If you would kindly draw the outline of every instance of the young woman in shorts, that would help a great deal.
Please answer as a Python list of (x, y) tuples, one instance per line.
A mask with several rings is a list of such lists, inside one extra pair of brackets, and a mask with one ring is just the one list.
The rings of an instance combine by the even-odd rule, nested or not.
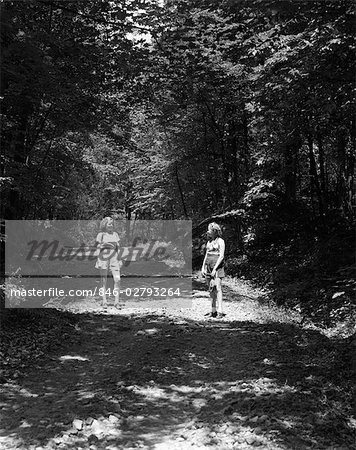
[(114, 220), (110, 217), (105, 217), (100, 224), (100, 231), (96, 238), (96, 245), (99, 250), (99, 255), (95, 267), (100, 270), (103, 307), (107, 307), (107, 300), (106, 296), (107, 290), (107, 279), (108, 271), (111, 271), (114, 282), (114, 293), (115, 299), (114, 306), (118, 307), (119, 303), (120, 281), (120, 272), (121, 262), (118, 258), (118, 253), (120, 241), (118, 233), (114, 231)]
[(212, 311), (206, 315), (220, 318), (224, 316), (222, 304), (222, 291), (221, 282), (225, 275), (224, 268), (225, 243), (222, 237), (222, 231), (220, 227), (217, 223), (213, 222), (209, 224), (207, 233), (208, 239), (205, 257), (202, 266), (202, 275), (206, 277), (209, 284), (209, 289), (212, 302)]

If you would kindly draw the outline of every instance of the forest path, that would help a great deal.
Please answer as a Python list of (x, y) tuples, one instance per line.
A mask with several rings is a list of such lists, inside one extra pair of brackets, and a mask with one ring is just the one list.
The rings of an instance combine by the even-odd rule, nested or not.
[(64, 448), (117, 449), (140, 448), (170, 450), (197, 448), (236, 449), (262, 448), (271, 449), (346, 449), (353, 448), (352, 429), (355, 425), (340, 406), (344, 399), (334, 381), (335, 368), (330, 367), (328, 340), (316, 331), (302, 329), (294, 323), (282, 323), (277, 312), (259, 305), (257, 299), (240, 296), (232, 287), (225, 287), (225, 316), (223, 320), (206, 319), (203, 314), (209, 311), (209, 301), (203, 285), (196, 283), (192, 308), (179, 311), (153, 312), (127, 311), (119, 312), (113, 308), (104, 313), (96, 306), (82, 310), (72, 334), (65, 336), (63, 345), (41, 360), (17, 382), (4, 384), (4, 398), (1, 404), (2, 414), (0, 448), (41, 449)]

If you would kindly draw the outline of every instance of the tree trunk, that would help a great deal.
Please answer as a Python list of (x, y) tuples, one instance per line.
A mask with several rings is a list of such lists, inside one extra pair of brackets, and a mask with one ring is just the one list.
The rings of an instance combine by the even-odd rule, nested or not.
[(354, 153), (355, 147), (354, 136), (352, 135), (353, 131), (351, 129), (351, 148), (347, 149), (347, 137), (345, 129), (341, 129), (338, 134), (337, 139), (337, 147), (338, 163), (339, 167), (337, 189), (338, 205), (341, 209), (345, 217), (352, 219), (353, 215), (352, 199), (353, 197), (353, 187), (355, 164), (355, 157)]
[(189, 217), (188, 215), (184, 197), (180, 181), (179, 176), (178, 169), (178, 165), (176, 162), (175, 167), (175, 172), (177, 183), (178, 189), (180, 194), (182, 205), (185, 218), (188, 219)]
[(284, 150), (284, 176), (285, 198), (285, 202), (290, 205), (294, 205), (296, 201), (297, 173), (298, 155), (302, 142), (301, 138), (298, 132), (294, 132), (289, 140), (286, 142)]
[(308, 138), (309, 160), (309, 172), (311, 179), (311, 185), (314, 186), (318, 201), (319, 211), (320, 218), (324, 217), (324, 208), (322, 195), (317, 171), (317, 167), (314, 154), (313, 145), (313, 138), (309, 133)]
[(325, 167), (324, 148), (321, 134), (319, 133), (317, 138), (318, 142), (319, 159), (320, 173), (320, 185), (321, 191), (323, 198), (323, 202), (325, 206), (326, 195), (327, 189), (325, 171)]
[(28, 119), (29, 115), (24, 112), (13, 135), (12, 142), (9, 143), (10, 150), (10, 154), (6, 155), (10, 161), (10, 169), (15, 181), (15, 186), (11, 186), (5, 208), (4, 209), (4, 217), (7, 219), (21, 219), (24, 211), (24, 203), (21, 199), (21, 195), (20, 191), (16, 185), (16, 182), (19, 177), (23, 175), (23, 170), (26, 164), (25, 141)]
[(355, 193), (354, 191), (355, 185), (354, 186), (355, 176), (355, 169), (356, 147), (355, 142), (356, 126), (356, 122), (354, 117), (351, 122), (351, 128), (350, 133), (351, 139), (350, 148), (347, 154), (346, 167), (346, 208), (348, 215), (351, 220), (354, 219), (355, 213), (353, 209), (353, 197)]
[(250, 173), (249, 149), (249, 136), (248, 121), (247, 112), (244, 104), (242, 123), (242, 133), (243, 149), (244, 163), (245, 171), (246, 175), (245, 176), (246, 180), (248, 180)]

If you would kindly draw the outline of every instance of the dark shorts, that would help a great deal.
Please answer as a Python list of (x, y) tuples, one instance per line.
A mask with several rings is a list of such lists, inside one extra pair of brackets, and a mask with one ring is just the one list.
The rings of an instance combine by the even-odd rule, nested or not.
[[(206, 271), (209, 277), (216, 263), (219, 256), (217, 255), (209, 255), (208, 253), (205, 265)], [(223, 278), (225, 277), (224, 266), (224, 259), (220, 264), (218, 268), (217, 267), (216, 276), (219, 278)]]

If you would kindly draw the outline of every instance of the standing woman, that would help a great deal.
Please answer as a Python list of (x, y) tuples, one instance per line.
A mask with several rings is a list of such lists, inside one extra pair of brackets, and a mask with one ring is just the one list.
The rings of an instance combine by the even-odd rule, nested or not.
[(224, 316), (222, 305), (222, 292), (221, 279), (225, 276), (224, 269), (225, 241), (222, 238), (222, 231), (220, 227), (217, 223), (213, 222), (208, 225), (208, 233), (207, 231), (208, 240), (206, 248), (206, 252), (201, 271), (203, 276), (206, 276), (209, 283), (209, 289), (212, 302), (212, 312), (206, 315), (220, 318)]
[(118, 254), (120, 239), (118, 233), (114, 231), (114, 220), (110, 217), (105, 217), (100, 224), (100, 231), (96, 238), (96, 245), (99, 250), (99, 255), (95, 267), (100, 270), (101, 280), (101, 291), (103, 302), (103, 307), (107, 308), (107, 301), (106, 297), (107, 291), (107, 279), (108, 271), (110, 270), (113, 276), (114, 284), (114, 293), (115, 299), (114, 306), (118, 307), (119, 302), (120, 284), (120, 272), (121, 262), (118, 258)]

